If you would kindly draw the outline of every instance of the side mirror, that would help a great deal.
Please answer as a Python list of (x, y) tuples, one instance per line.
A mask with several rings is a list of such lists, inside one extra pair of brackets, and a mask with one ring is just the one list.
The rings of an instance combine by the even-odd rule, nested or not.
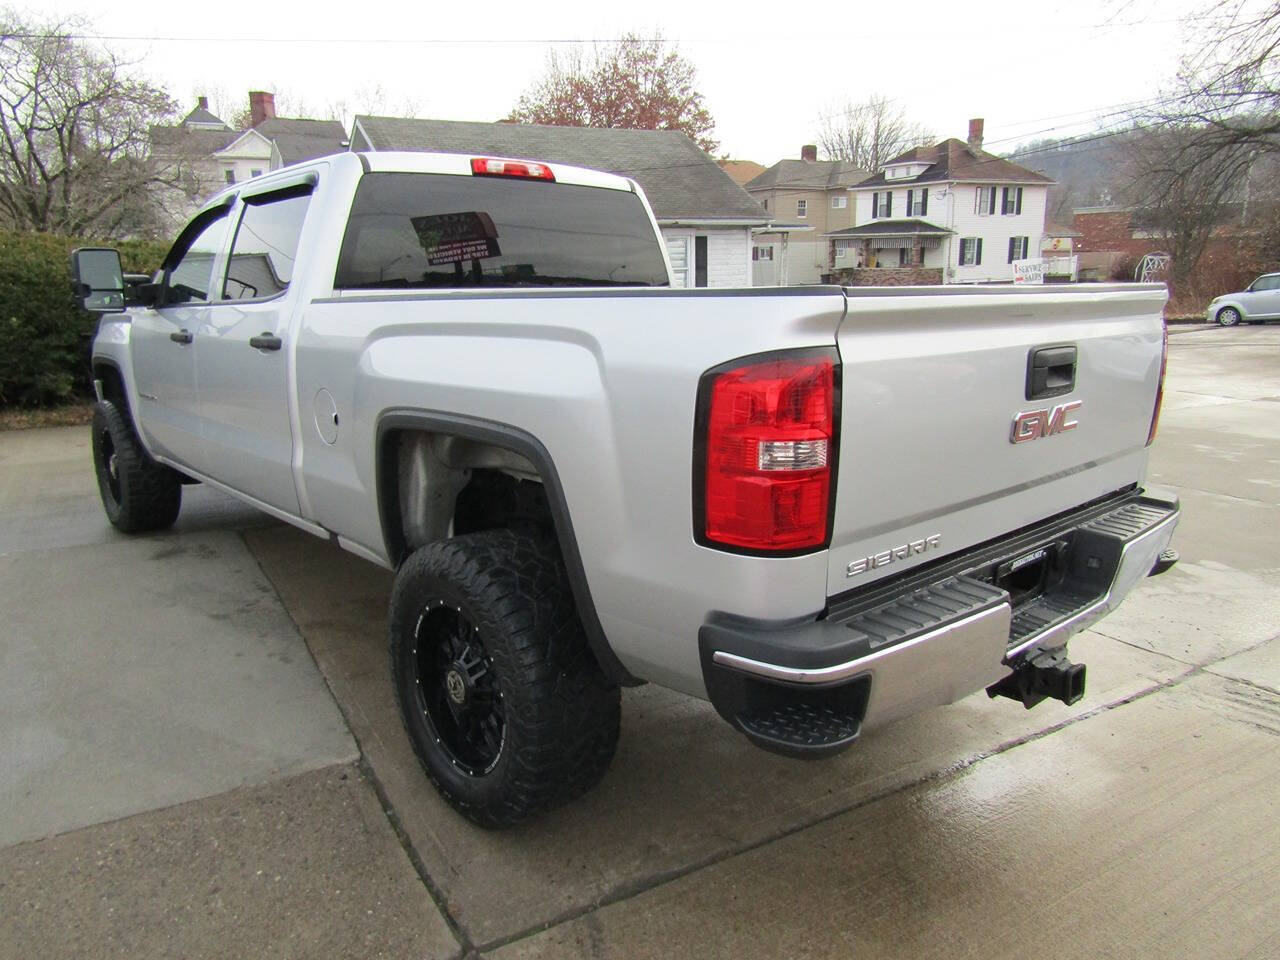
[(86, 311), (99, 314), (121, 312), (125, 309), (124, 277), (118, 250), (107, 248), (76, 248), (71, 255), (71, 269), (74, 294)]

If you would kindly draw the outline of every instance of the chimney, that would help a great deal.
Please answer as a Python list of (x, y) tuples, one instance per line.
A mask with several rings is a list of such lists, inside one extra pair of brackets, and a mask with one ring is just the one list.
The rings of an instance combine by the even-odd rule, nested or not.
[(198, 96), (198, 109), (208, 110), (208, 100), (207, 96)]
[(802, 146), (800, 153), (802, 160), (808, 162), (816, 162), (817, 158), (817, 149), (816, 145), (810, 144), (806, 144)]
[(982, 146), (983, 140), (984, 120), (980, 118), (969, 119), (968, 145), (974, 150), (980, 150)]
[(249, 91), (250, 125), (255, 128), (264, 121), (275, 117), (274, 95), (270, 92), (258, 91)]

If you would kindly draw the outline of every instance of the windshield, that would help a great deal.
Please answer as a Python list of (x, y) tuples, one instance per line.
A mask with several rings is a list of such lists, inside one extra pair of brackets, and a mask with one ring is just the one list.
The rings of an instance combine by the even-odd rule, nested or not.
[(342, 247), (335, 282), (337, 288), (456, 288), (544, 286), (667, 286), (668, 279), (658, 240), (639, 196), (628, 191), (517, 179), (410, 173), (370, 173), (359, 182)]

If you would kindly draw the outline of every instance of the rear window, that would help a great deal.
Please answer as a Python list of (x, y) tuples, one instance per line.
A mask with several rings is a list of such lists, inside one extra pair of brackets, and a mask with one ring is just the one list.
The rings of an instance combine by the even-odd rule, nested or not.
[(370, 173), (360, 180), (342, 246), (334, 285), (339, 288), (458, 288), (542, 286), (667, 286), (668, 280), (658, 241), (639, 197), (629, 191), (512, 179), (412, 173)]

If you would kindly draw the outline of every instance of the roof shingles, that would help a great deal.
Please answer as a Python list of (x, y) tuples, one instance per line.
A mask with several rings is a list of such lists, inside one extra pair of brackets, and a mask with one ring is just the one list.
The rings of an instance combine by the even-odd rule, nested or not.
[(373, 149), (488, 154), (575, 165), (630, 177), (641, 184), (658, 220), (721, 220), (732, 223), (767, 224), (770, 215), (682, 132), (663, 130), (639, 130), (358, 116), (356, 122)]
[[(888, 161), (879, 172), (859, 183), (858, 188), (864, 188), (885, 185), (955, 181), (983, 181), (1005, 183), (1050, 184), (1052, 179), (1007, 160), (973, 147), (955, 137), (933, 145), (914, 148)], [(914, 177), (887, 179), (884, 168), (910, 163), (928, 163), (928, 169)]]
[(286, 165), (345, 151), (347, 147), (347, 135), (343, 124), (336, 120), (318, 120), (274, 117), (262, 121), (254, 129), (275, 143), (280, 153), (282, 162)]
[(850, 162), (842, 161), (810, 161), (794, 159), (782, 159), (745, 185), (747, 190), (753, 191), (776, 189), (826, 190), (854, 186), (866, 178), (868, 171)]

